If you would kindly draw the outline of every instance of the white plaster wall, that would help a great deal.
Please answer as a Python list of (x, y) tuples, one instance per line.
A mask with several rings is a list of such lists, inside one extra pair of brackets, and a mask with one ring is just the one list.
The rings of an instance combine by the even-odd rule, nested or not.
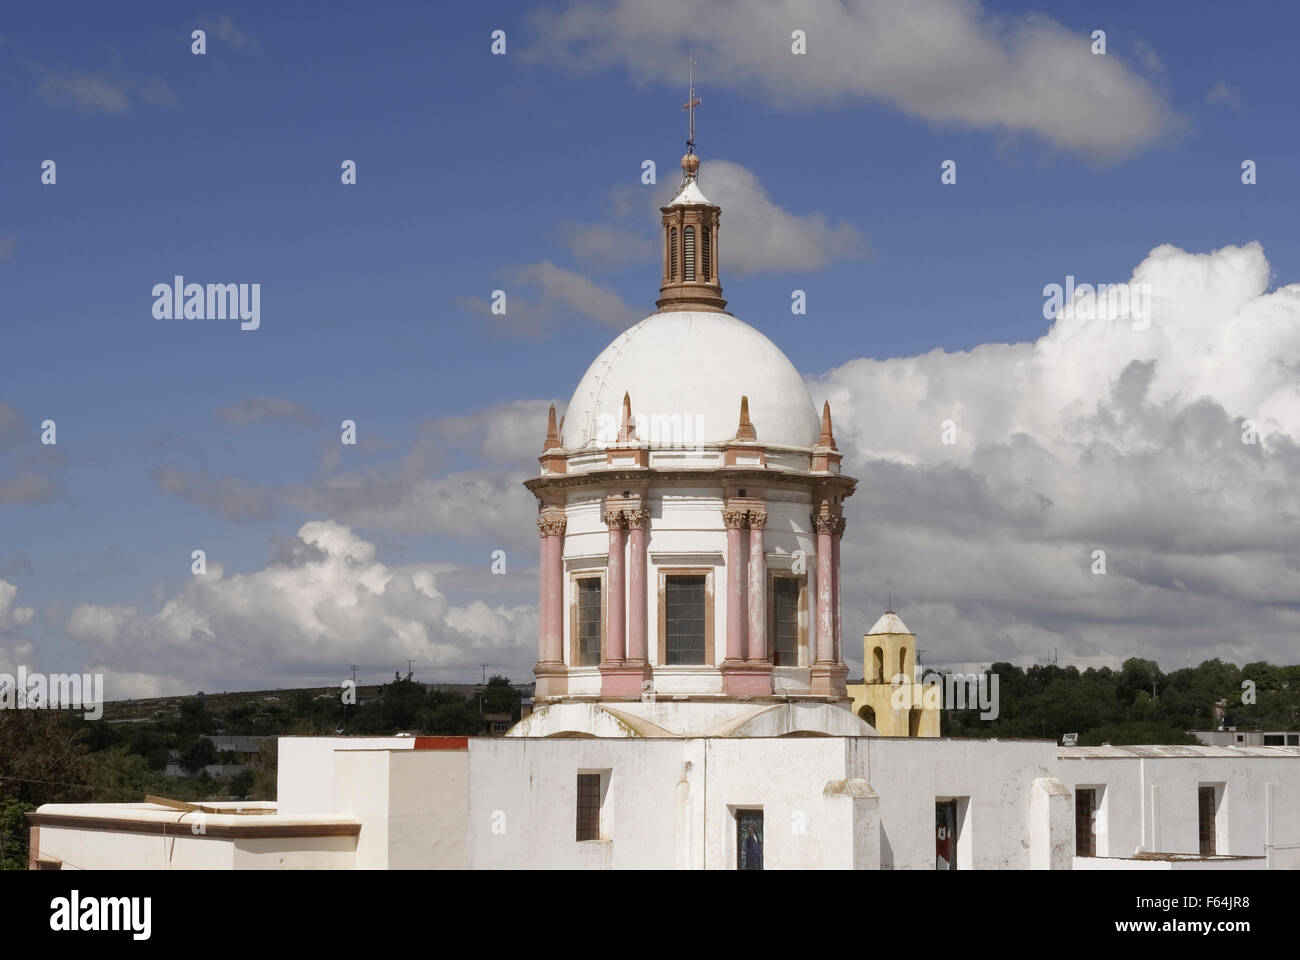
[(41, 857), (62, 860), (64, 869), (231, 869), (234, 864), (234, 846), (233, 841), (190, 836), (191, 824), (178, 824), (176, 837), (98, 830), (66, 829), (44, 825), (40, 827), (39, 850)]
[(866, 737), (848, 740), (850, 760), (848, 776), (865, 778), (880, 796), (881, 844), (881, 868), (932, 870), (935, 864), (934, 816), (936, 799), (970, 797), (968, 813), (959, 842), (959, 869), (1027, 869), (1030, 864), (1030, 790), (1036, 778), (1056, 775), (1056, 745), (1050, 742)]
[[(1063, 757), (1059, 763), (1060, 778), (1073, 791), (1077, 785), (1106, 784), (1107, 792), (1108, 855), (1129, 858), (1139, 847), (1154, 852), (1199, 853), (1199, 837), (1197, 787), (1202, 784), (1226, 782), (1218, 833), (1219, 853), (1237, 856), (1262, 856), (1265, 851), (1265, 802), (1267, 783), (1273, 783), (1274, 841), (1281, 844), (1300, 840), (1300, 763), (1293, 757)], [(1153, 818), (1152, 786), (1158, 787), (1158, 826)]]
[(238, 840), (234, 846), (234, 869), (353, 869), (356, 865), (356, 846), (358, 838), (354, 836), (339, 837), (295, 838), (290, 840), (262, 839)]
[(414, 737), (279, 737), (278, 742), (277, 765), (277, 809), (285, 817), (336, 812), (338, 806), (335, 791), (335, 751), (340, 748), (362, 749), (373, 748), (412, 749), (414, 745)]
[(706, 862), (709, 869), (735, 869), (737, 860), (735, 812), (737, 808), (762, 808), (763, 814), (765, 869), (845, 869), (853, 867), (853, 826), (851, 801), (840, 797), (827, 798), (823, 792), (827, 782), (845, 779), (845, 740), (840, 738), (766, 738), (758, 739), (707, 739), (707, 784)]
[(389, 753), (390, 799), (388, 829), (389, 869), (464, 869), (468, 867), (467, 844), (469, 808), (469, 750), (418, 750)]
[[(674, 868), (690, 851), (689, 821), (678, 809), (678, 782), (685, 779), (690, 794), (696, 795), (700, 764), (684, 767), (690, 755), (689, 740), (538, 739), (471, 739), (469, 753), (469, 864), (474, 868)], [(606, 798), (608, 840), (576, 842), (576, 774), (612, 769)]]

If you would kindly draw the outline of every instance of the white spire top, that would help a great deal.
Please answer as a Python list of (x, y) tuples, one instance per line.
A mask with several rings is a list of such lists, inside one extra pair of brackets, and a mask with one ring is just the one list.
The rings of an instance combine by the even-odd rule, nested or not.
[(892, 611), (886, 611), (878, 620), (868, 632), (868, 635), (899, 634), (912, 635), (910, 630), (906, 626), (898, 615)]
[(669, 202), (668, 206), (701, 204), (717, 206), (707, 199), (698, 186), (696, 179), (692, 175), (680, 189), (676, 196)]

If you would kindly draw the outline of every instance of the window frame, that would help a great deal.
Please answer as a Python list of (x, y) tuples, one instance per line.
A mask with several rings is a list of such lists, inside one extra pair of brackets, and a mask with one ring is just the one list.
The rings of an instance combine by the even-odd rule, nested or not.
[[(667, 669), (690, 668), (715, 665), (715, 584), (713, 567), (658, 567), (657, 572), (657, 614), (657, 658), (655, 666)], [(700, 664), (667, 664), (667, 578), (677, 576), (703, 576), (705, 592), (704, 613), (704, 657)]]
[[(607, 585), (606, 570), (602, 568), (571, 572), (570, 577), (570, 634), (568, 666), (576, 668), (590, 668), (597, 667), (606, 660), (606, 627)], [(580, 645), (580, 606), (579, 599), (580, 593), (579, 580), (599, 579), (600, 585), (600, 611), (599, 626), (600, 632), (598, 658), (596, 664), (583, 664), (579, 663)]]
[[(810, 665), (808, 646), (808, 628), (809, 618), (806, 574), (796, 574), (791, 571), (779, 569), (769, 569), (767, 588), (767, 621), (768, 627), (767, 650), (767, 658), (774, 666), (787, 667), (806, 667)], [(796, 581), (798, 586), (795, 652), (795, 663), (776, 663), (776, 630), (777, 622), (775, 606), (776, 586), (776, 579)]]

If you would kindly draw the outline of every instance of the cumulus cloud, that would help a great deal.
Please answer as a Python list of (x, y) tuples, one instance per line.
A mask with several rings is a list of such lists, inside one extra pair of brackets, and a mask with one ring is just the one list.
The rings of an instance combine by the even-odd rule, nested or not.
[[(124, 605), (78, 604), (65, 624), (68, 635), (91, 648), (92, 656), (104, 665), (109, 695), (143, 695), (143, 690), (239, 689), (342, 680), (349, 662), (401, 665), (409, 657), (431, 671), (485, 661), (517, 676), (526, 675), (535, 659), (536, 605), (494, 606), (477, 600), (463, 607), (448, 602), (434, 568), (420, 565), (389, 567), (378, 559), (376, 547), (337, 522), (312, 520), (298, 530), (299, 545), (290, 563), (277, 560), (259, 571), (228, 576), (212, 565), (208, 576), (195, 578), (152, 613)], [(168, 673), (159, 673), (158, 664), (168, 664)]]
[[(1268, 656), (1290, 663), (1300, 622), (1300, 484), (1300, 283), (1269, 290), (1270, 268), (1260, 245), (1252, 244), (1200, 254), (1159, 246), (1135, 269), (1129, 282), (1149, 285), (1153, 297), (1149, 329), (1104, 312), (1100, 319), (1058, 318), (1038, 341), (887, 360), (854, 359), (809, 384), (816, 397), (830, 399), (846, 470), (862, 480), (847, 509), (856, 531), (845, 538), (844, 573), (853, 622), (871, 623), (891, 588), (920, 644), (938, 658), (960, 654), (967, 661), (1046, 656), (1051, 648), (1100, 662), (1137, 653), (1179, 663), (1188, 654), (1247, 660)], [(1105, 551), (1105, 575), (1094, 574), (1096, 550)]]
[(496, 330), (530, 337), (539, 337), (555, 329), (570, 326), (576, 318), (614, 329), (624, 329), (642, 317), (627, 306), (612, 287), (599, 284), (580, 274), (546, 261), (516, 267), (509, 275), (509, 283), (503, 288), (506, 295), (506, 313), (493, 314), (490, 303), (479, 298), (461, 297), (462, 306), (489, 321)]
[[(420, 424), (409, 450), (399, 461), (334, 473), (332, 460), (325, 471), (301, 483), (257, 484), (236, 476), (214, 476), (205, 469), (191, 470), (172, 463), (155, 470), (157, 488), (238, 523), (269, 521), (287, 506), (364, 528), (407, 534), (435, 533), (512, 550), (531, 550), (535, 545), (535, 506), (521, 484), (533, 472), (544, 440), (548, 400), (513, 401), (463, 415), (431, 419)], [(447, 472), (449, 465), (462, 456), (485, 466)]]
[(793, 214), (773, 202), (754, 173), (742, 165), (724, 160), (709, 160), (701, 163), (699, 182), (709, 199), (724, 210), (723, 242), (726, 268), (742, 274), (768, 270), (818, 270), (835, 260), (862, 258), (867, 252), (865, 240), (853, 226), (841, 220), (832, 225), (822, 213)]
[[(631, 0), (602, 4), (573, 0), (564, 7), (542, 11), (533, 18), (540, 35), (525, 55), (580, 71), (621, 67), (637, 82), (680, 86), (680, 63), (691, 49), (701, 63), (701, 83), (761, 95), (778, 107), (853, 100), (881, 101), (931, 123), (1027, 133), (1052, 146), (1105, 162), (1133, 154), (1182, 123), (1155, 87), (1123, 62), (1113, 43), (1105, 56), (1092, 55), (1088, 28), (1072, 30), (1042, 13), (994, 17), (970, 0), (857, 0), (809, 5), (798, 0), (721, 0), (706, 4), (677, 0), (647, 4)], [(791, 35), (796, 28), (806, 32), (806, 55), (793, 55)], [(1155, 52), (1143, 44), (1135, 48), (1137, 59), (1149, 67)]]

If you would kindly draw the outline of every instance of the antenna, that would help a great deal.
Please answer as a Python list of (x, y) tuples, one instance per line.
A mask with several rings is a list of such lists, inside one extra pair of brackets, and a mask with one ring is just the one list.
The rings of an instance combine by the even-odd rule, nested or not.
[(693, 154), (695, 145), (694, 132), (694, 107), (701, 105), (702, 100), (695, 96), (693, 85), (693, 67), (698, 62), (693, 59), (693, 55), (689, 55), (687, 60), (688, 68), (688, 100), (681, 109), (687, 110), (689, 115), (689, 134), (686, 142), (688, 154)]

